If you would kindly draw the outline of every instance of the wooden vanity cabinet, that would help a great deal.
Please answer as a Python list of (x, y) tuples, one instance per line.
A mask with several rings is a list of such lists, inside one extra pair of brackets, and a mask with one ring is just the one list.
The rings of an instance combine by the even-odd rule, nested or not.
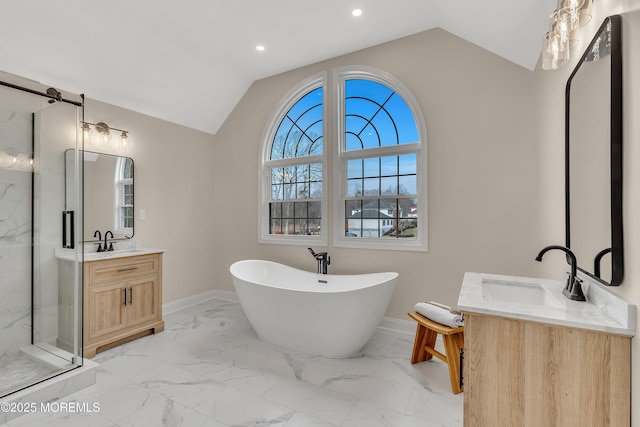
[(83, 339), (84, 357), (90, 358), (100, 351), (141, 336), (164, 331), (164, 324), (162, 317), (162, 253), (135, 256), (84, 262), (84, 328)]
[(631, 337), (589, 330), (473, 313), (465, 313), (465, 340), (463, 373), (464, 391), (464, 427), (504, 427), (576, 426), (583, 427), (630, 426), (630, 401)]

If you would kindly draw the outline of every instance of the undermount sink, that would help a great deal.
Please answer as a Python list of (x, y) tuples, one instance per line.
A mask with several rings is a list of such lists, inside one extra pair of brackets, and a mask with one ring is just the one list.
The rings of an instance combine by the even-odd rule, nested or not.
[(482, 278), (482, 298), (489, 300), (496, 300), (514, 303), (532, 305), (561, 308), (562, 306), (551, 293), (540, 284), (527, 282), (505, 281), (493, 279), (488, 279)]

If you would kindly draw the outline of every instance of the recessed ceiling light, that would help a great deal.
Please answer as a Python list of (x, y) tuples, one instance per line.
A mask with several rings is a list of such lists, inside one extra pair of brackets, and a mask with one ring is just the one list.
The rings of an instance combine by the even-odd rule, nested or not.
[(356, 17), (361, 16), (363, 12), (362, 9), (356, 8), (357, 9), (353, 9), (351, 13), (352, 13), (352, 15)]
[(265, 51), (265, 47), (266, 46), (262, 45), (258, 44), (260, 45), (256, 45), (256, 50), (259, 51)]

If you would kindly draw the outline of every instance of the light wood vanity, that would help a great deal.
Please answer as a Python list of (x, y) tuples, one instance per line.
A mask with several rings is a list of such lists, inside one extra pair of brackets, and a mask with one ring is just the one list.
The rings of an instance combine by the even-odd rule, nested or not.
[(84, 262), (80, 264), (84, 278), (82, 286), (82, 310), (78, 307), (78, 312), (74, 314), (74, 251), (67, 249), (57, 249), (56, 254), (59, 260), (58, 319), (58, 329), (57, 346), (72, 352), (74, 346), (72, 338), (75, 317), (82, 322), (77, 325), (83, 332), (83, 357), (92, 358), (98, 352), (137, 338), (164, 330), (164, 323), (162, 319), (162, 263), (164, 249), (134, 249), (129, 251), (93, 253), (84, 253)]
[[(570, 301), (561, 296), (563, 284), (556, 281), (466, 273), (457, 307), (465, 313), (465, 340), (463, 370), (464, 396), (464, 427), (537, 427), (541, 426), (584, 427), (630, 426), (631, 364), (631, 340), (635, 332), (635, 306), (607, 290), (600, 289), (594, 284), (582, 285), (590, 303)], [(504, 301), (495, 296), (491, 298), (483, 287), (485, 281), (503, 286), (522, 286), (531, 288), (540, 282), (540, 294), (547, 293), (545, 302), (509, 301), (506, 295)], [(526, 289), (515, 289), (525, 294)]]
[(83, 341), (84, 357), (91, 358), (98, 352), (142, 336), (163, 331), (165, 326), (162, 317), (162, 252), (140, 255), (89, 261), (84, 261), (84, 326)]
[(581, 427), (630, 426), (630, 337), (606, 333), (486, 315), (465, 313), (464, 384), (464, 423), (465, 427), (516, 426), (577, 426)]

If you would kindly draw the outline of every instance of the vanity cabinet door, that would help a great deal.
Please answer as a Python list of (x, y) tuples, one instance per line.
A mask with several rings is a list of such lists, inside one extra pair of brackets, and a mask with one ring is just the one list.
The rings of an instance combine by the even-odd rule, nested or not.
[(156, 301), (158, 294), (157, 290), (158, 286), (158, 281), (156, 276), (147, 278), (129, 282), (127, 290), (127, 326), (133, 326), (142, 323), (155, 320), (159, 318), (157, 309), (160, 305)]
[(89, 332), (89, 338), (92, 339), (120, 330), (126, 326), (126, 315), (124, 301), (125, 286), (123, 282), (114, 284), (89, 288), (88, 297), (91, 309), (88, 314)]

